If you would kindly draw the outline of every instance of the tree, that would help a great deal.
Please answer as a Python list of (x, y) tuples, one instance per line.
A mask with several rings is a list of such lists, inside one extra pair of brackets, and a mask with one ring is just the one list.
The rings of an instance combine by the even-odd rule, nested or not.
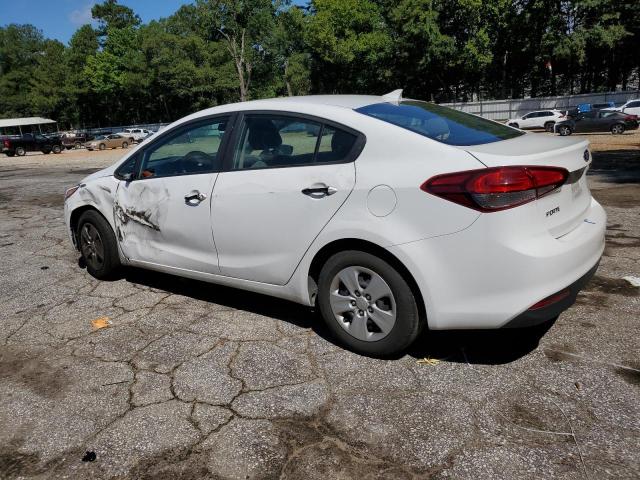
[(210, 40), (222, 39), (234, 63), (238, 77), (240, 100), (244, 101), (249, 98), (253, 72), (257, 64), (261, 62), (265, 53), (264, 46), (264, 41), (268, 34), (273, 30), (276, 6), (271, 0), (196, 0), (196, 11), (204, 26)]
[(139, 26), (142, 23), (140, 17), (129, 7), (117, 4), (117, 0), (106, 0), (102, 3), (93, 5), (91, 10), (92, 18), (98, 21), (99, 26), (98, 31), (100, 36), (106, 36), (109, 29), (120, 29)]
[(304, 39), (304, 30), (306, 26), (306, 18), (302, 8), (295, 6), (277, 12), (275, 29), (268, 40), (268, 48), (271, 52), (285, 84), (287, 96), (308, 94), (310, 87), (310, 70), (309, 65), (310, 57), (306, 50)]
[(305, 34), (305, 40), (314, 58), (315, 87), (320, 91), (333, 92), (359, 91), (368, 93), (387, 88), (391, 72), (389, 66), (392, 41), (379, 6), (370, 0), (313, 0)]

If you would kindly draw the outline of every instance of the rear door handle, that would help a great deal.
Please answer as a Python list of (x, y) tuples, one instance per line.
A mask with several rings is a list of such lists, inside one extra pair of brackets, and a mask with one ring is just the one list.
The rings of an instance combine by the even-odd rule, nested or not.
[(321, 198), (332, 195), (337, 192), (337, 189), (331, 186), (326, 186), (322, 187), (313, 187), (302, 189), (302, 193), (313, 198)]
[(206, 199), (206, 195), (196, 190), (193, 190), (188, 194), (184, 196), (184, 199), (187, 204), (192, 204), (190, 205), (198, 204)]

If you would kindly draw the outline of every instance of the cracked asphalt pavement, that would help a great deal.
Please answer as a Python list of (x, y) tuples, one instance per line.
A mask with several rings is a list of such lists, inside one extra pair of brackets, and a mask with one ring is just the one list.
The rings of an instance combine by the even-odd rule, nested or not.
[[(79, 264), (79, 254), (69, 245), (63, 224), (62, 195), (64, 188), (123, 155), (118, 152), (67, 152), (57, 156), (32, 155), (0, 161), (0, 478), (113, 478), (126, 479), (257, 478), (316, 479), (511, 478), (598, 479), (640, 478), (640, 301), (639, 290), (620, 278), (626, 275), (640, 276), (640, 150), (595, 152), (590, 178), (593, 194), (608, 212), (607, 248), (596, 277), (580, 295), (577, 304), (546, 328), (526, 331), (427, 332), (404, 357), (379, 361), (350, 353), (334, 343), (314, 310), (268, 297), (141, 270), (128, 270), (120, 281), (95, 281)], [(92, 320), (109, 316), (110, 326), (94, 330)], [(86, 452), (95, 452), (95, 461), (83, 461)]]

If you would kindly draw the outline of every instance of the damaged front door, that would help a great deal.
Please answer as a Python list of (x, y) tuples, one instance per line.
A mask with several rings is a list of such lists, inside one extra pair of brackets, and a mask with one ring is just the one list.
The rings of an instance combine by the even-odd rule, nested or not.
[(135, 179), (131, 181), (122, 180), (118, 186), (114, 208), (117, 235), (124, 255), (132, 261), (142, 263), (207, 273), (219, 273), (218, 260), (211, 227), (211, 195), (221, 164), (219, 153), (225, 134), (227, 119), (218, 117), (184, 127), (164, 135), (141, 152), (140, 164)]

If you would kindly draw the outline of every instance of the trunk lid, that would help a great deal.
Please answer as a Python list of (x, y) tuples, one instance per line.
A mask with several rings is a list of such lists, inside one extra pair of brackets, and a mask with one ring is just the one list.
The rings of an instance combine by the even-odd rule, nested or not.
[(482, 145), (459, 147), (472, 155), (487, 167), (527, 165), (561, 167), (568, 170), (570, 176), (562, 187), (536, 200), (538, 214), (535, 220), (557, 239), (570, 232), (585, 220), (584, 215), (591, 203), (591, 197), (586, 178), (586, 173), (591, 161), (591, 155), (584, 152), (588, 150), (588, 141), (582, 139), (544, 136), (537, 134), (526, 134), (516, 138)]

